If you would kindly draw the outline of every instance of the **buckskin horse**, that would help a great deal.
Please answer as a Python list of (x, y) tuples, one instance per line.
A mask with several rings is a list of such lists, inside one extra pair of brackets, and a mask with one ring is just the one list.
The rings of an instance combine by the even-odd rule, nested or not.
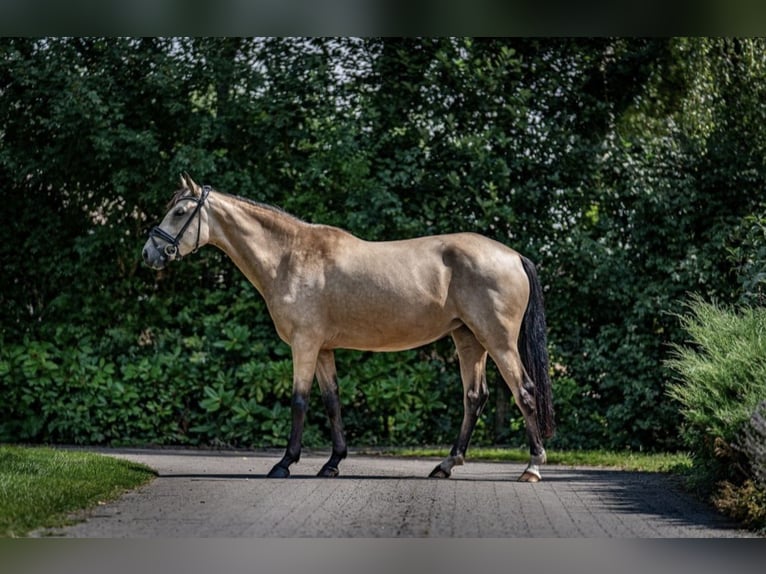
[(290, 465), (299, 461), (303, 428), (313, 379), (317, 379), (330, 424), (332, 453), (317, 475), (334, 478), (347, 451), (341, 416), (334, 351), (339, 348), (373, 351), (395, 351), (420, 347), (450, 334), (457, 350), (464, 393), (464, 414), (458, 437), (449, 455), (429, 475), (447, 479), (455, 465), (463, 465), (471, 435), (489, 395), (485, 375), (487, 355), (493, 359), (524, 418), (530, 449), (530, 462), (518, 480), (531, 483), (541, 480), (539, 466), (547, 461), (542, 439), (552, 437), (554, 425), (542, 291), (534, 264), (522, 255), (496, 241), (474, 233), (458, 233), (382, 242), (368, 242), (336, 227), (306, 223), (274, 207), (198, 185), (185, 173), (162, 222), (151, 230), (142, 253), (145, 263), (158, 270), (209, 243), (224, 251), (262, 295), (280, 338), (291, 347), (293, 363), (292, 424), (285, 455), (269, 472), (268, 477), (288, 478)]

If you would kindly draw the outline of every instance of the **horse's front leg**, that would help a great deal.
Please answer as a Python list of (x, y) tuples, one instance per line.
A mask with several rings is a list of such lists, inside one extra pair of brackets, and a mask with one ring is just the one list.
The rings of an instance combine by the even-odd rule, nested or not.
[(292, 424), (286, 452), (282, 459), (272, 468), (268, 475), (269, 478), (287, 478), (290, 474), (289, 467), (300, 460), (302, 437), (309, 400), (311, 387), (316, 369), (318, 351), (314, 349), (309, 345), (292, 344), (293, 365), (293, 388), (291, 404)]
[(343, 429), (335, 363), (333, 351), (326, 350), (319, 353), (316, 371), (317, 379), (320, 386), (323, 402), (325, 406), (329, 420), (332, 443), (332, 452), (330, 457), (317, 474), (321, 477), (336, 477), (339, 472), (338, 465), (347, 455), (347, 449)]

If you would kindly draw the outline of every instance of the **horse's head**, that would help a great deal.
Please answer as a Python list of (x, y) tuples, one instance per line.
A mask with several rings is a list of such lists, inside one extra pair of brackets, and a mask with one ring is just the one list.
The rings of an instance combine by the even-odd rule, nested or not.
[(181, 177), (181, 187), (175, 194), (169, 205), (169, 209), (159, 226), (154, 227), (149, 233), (149, 237), (143, 249), (142, 255), (146, 264), (155, 269), (162, 269), (171, 261), (175, 260), (195, 251), (207, 242), (208, 233), (207, 222), (207, 214), (204, 208), (210, 190), (208, 186), (200, 187), (188, 175), (184, 173)]

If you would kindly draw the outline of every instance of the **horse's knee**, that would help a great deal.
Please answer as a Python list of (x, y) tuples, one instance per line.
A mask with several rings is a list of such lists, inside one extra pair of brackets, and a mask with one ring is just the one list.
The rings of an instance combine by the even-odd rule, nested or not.
[(322, 390), (321, 397), (327, 413), (331, 417), (338, 416), (340, 413), (340, 403), (337, 389), (329, 389), (327, 390)]
[(308, 401), (307, 397), (300, 393), (293, 393), (291, 402), (291, 406), (293, 413), (299, 415), (305, 415), (308, 409)]

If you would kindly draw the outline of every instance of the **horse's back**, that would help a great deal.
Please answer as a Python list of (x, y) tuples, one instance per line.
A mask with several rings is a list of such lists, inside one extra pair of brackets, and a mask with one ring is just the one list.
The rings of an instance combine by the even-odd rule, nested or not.
[(472, 284), (476, 288), (481, 287), (501, 289), (510, 282), (514, 283), (524, 274), (519, 253), (501, 243), (477, 233), (455, 233), (450, 234), (427, 236), (404, 240), (381, 242), (369, 242), (356, 239), (339, 243), (339, 249), (330, 265), (351, 279), (374, 282), (406, 295), (410, 289), (432, 293), (440, 293), (446, 289), (456, 280)]
[(349, 240), (338, 243), (338, 250), (326, 267), (339, 279), (352, 285), (363, 294), (373, 294), (377, 291), (402, 298), (434, 298), (446, 304), (451, 291), (458, 289), (480, 293), (486, 291), (502, 293), (523, 291), (526, 298), (527, 280), (519, 253), (499, 242), (477, 233), (454, 233), (387, 242), (368, 242), (349, 236)]

